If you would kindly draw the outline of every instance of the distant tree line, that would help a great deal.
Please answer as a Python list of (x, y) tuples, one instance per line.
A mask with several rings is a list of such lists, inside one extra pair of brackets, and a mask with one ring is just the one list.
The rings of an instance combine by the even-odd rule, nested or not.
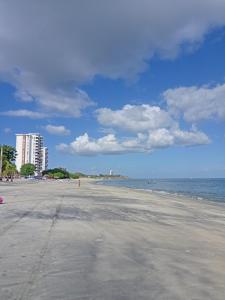
[(79, 172), (75, 173), (68, 172), (66, 169), (62, 168), (52, 168), (54, 169), (49, 169), (42, 172), (43, 177), (44, 176), (47, 176), (48, 178), (59, 179), (65, 179), (69, 178), (73, 179), (77, 179), (81, 177), (86, 177), (86, 175), (82, 173)]

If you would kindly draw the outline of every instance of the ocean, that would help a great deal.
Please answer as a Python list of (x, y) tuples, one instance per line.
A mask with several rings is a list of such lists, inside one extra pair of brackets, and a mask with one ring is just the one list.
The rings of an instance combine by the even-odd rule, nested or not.
[(225, 202), (225, 178), (207, 179), (195, 179), (189, 178), (191, 179), (118, 179), (108, 179), (98, 182), (101, 184), (113, 186), (125, 187), (137, 189), (146, 190), (152, 191), (164, 194), (169, 193), (179, 195), (183, 195), (198, 199), (199, 200), (204, 199), (221, 202)]

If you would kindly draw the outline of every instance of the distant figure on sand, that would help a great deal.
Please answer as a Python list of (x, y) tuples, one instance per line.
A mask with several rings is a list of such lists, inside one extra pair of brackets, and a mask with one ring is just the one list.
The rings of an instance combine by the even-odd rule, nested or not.
[(80, 180), (78, 180), (78, 187), (80, 187)]

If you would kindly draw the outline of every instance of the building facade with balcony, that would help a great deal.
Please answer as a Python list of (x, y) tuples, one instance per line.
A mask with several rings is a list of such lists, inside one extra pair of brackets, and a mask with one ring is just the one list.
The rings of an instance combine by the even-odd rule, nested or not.
[[(48, 153), (47, 148), (43, 146), (43, 137), (38, 133), (29, 133), (27, 134), (16, 134), (16, 149), (17, 153), (16, 162), (16, 167), (19, 172), (22, 166), (23, 165), (29, 163), (33, 164), (36, 168), (35, 175), (40, 175), (43, 170), (43, 166), (45, 165), (46, 167), (46, 160), (48, 160), (47, 155), (45, 154), (43, 158), (43, 152)], [(42, 150), (45, 148), (45, 151)]]

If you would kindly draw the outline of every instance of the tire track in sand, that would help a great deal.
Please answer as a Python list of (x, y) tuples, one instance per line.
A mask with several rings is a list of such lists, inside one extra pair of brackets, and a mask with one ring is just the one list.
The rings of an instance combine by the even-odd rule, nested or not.
[(8, 231), (12, 229), (21, 221), (26, 217), (30, 215), (36, 208), (42, 204), (45, 200), (41, 200), (43, 201), (39, 202), (30, 209), (25, 212), (18, 218), (5, 226), (1, 228), (0, 233), (0, 237), (4, 236)]
[(31, 290), (38, 278), (39, 274), (43, 261), (44, 258), (48, 250), (51, 237), (53, 231), (57, 221), (59, 217), (60, 211), (61, 211), (63, 198), (62, 198), (60, 202), (57, 206), (53, 215), (52, 216), (51, 224), (47, 233), (46, 240), (41, 250), (37, 261), (34, 265), (32, 269), (28, 280), (23, 287), (22, 290), (21, 294), (15, 299), (17, 300), (30, 300), (31, 298)]

